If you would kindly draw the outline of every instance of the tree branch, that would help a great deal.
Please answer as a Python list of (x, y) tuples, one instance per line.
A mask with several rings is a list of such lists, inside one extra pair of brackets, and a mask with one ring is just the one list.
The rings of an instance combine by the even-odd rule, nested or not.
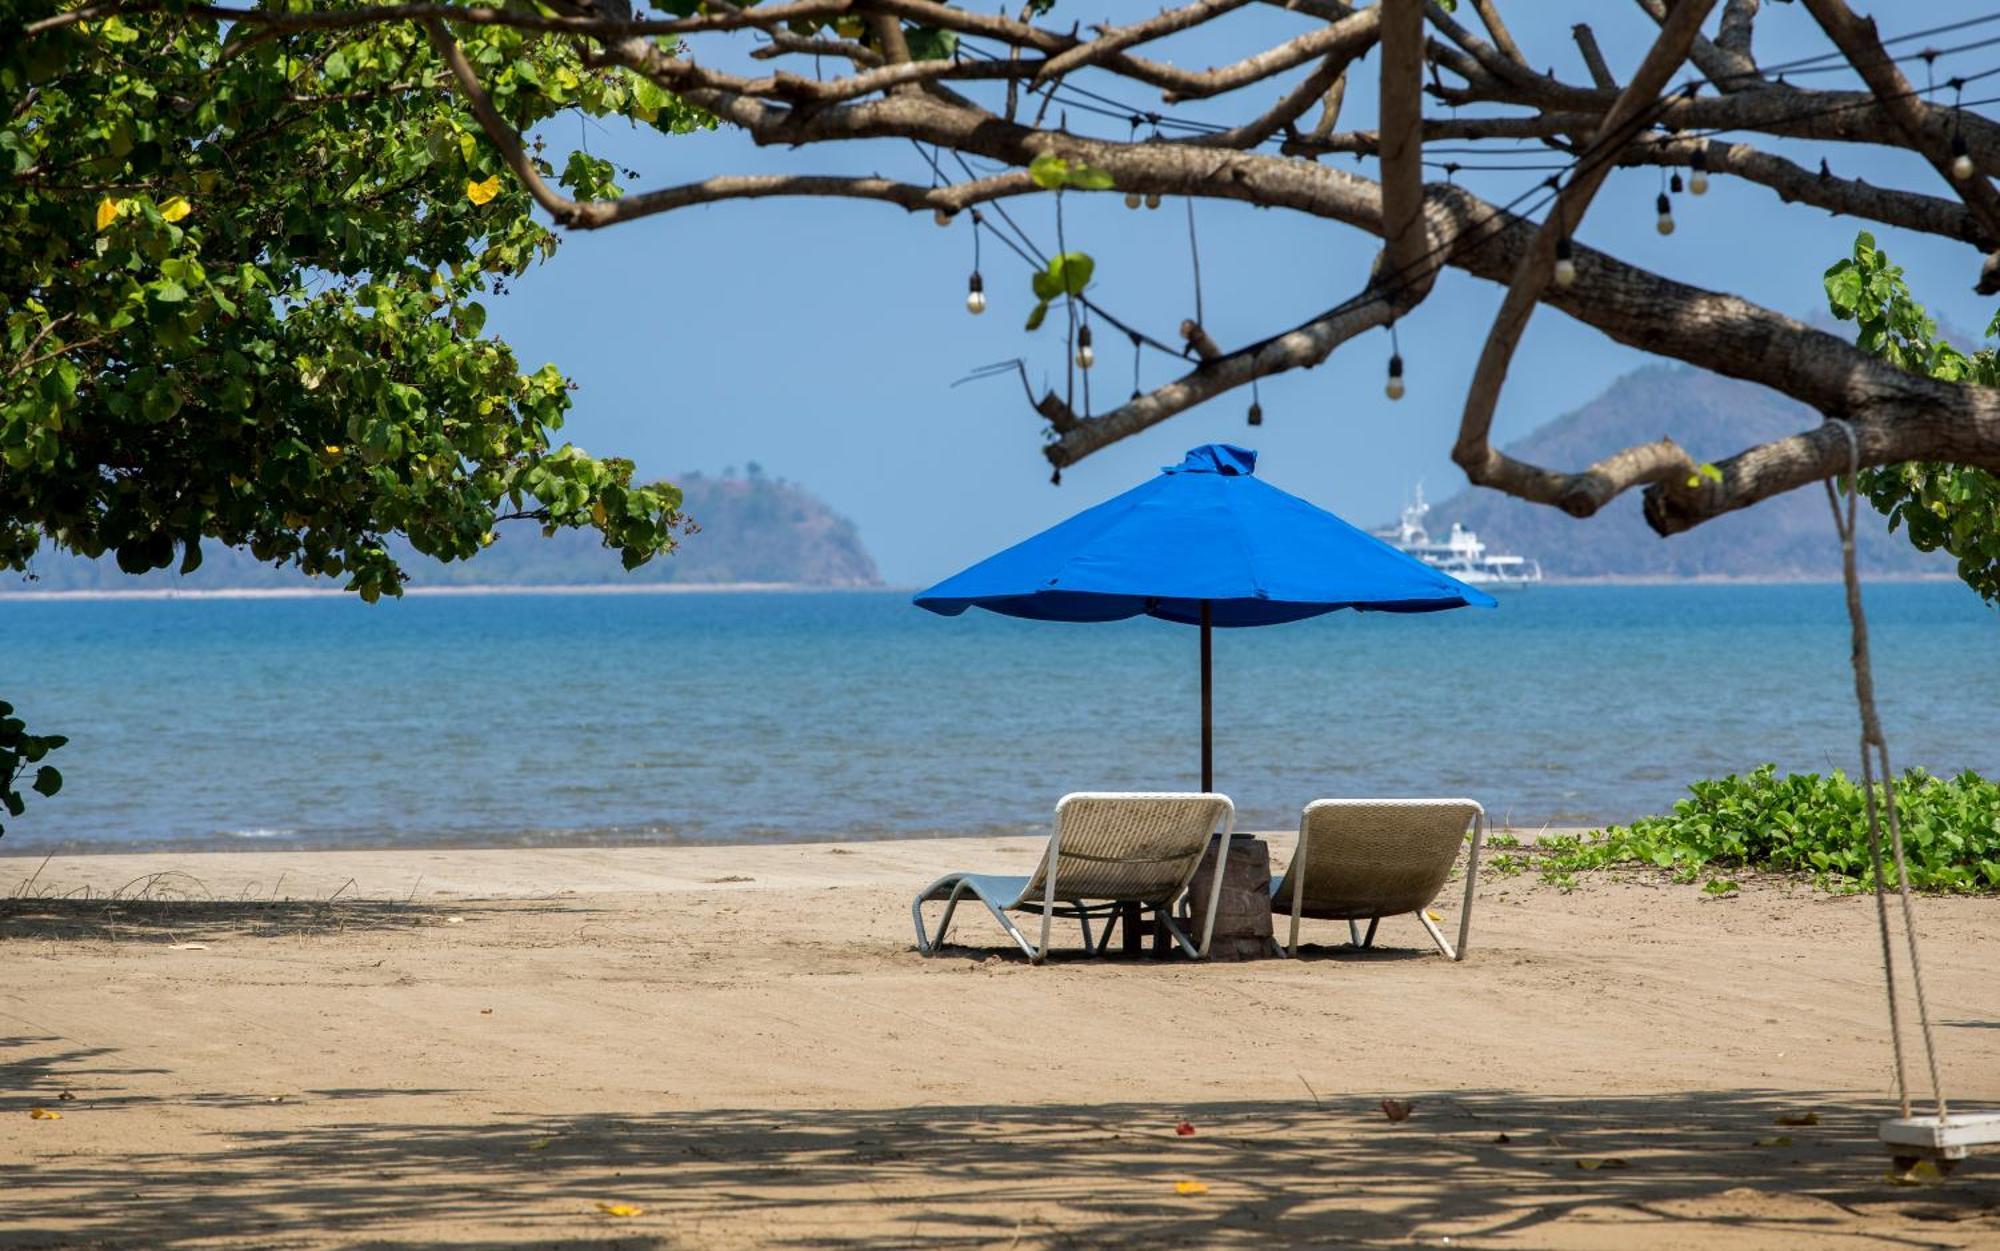
[(1418, 0), (1381, 0), (1377, 7), (1382, 14), (1382, 53), (1379, 114), (1385, 140), (1381, 156), (1385, 251), (1384, 262), (1390, 272), (1409, 271), (1418, 265), (1424, 249), (1423, 226), (1422, 124), (1421, 119), (1424, 9)]
[(1529, 65), (1502, 19), (1493, 0), (1471, 0), (1474, 8), (1499, 51), (1513, 62), (1526, 69)]
[[(1840, 0), (1806, 0), (1806, 7), (1867, 84), (1910, 147), (1926, 158), (1947, 182), (1954, 186), (1982, 229), (1982, 246), (1989, 251), (2000, 245), (2000, 195), (1988, 179), (1978, 174), (1963, 180), (1956, 178), (1952, 169), (1954, 158), (1947, 131), (1936, 125), (1880, 42), (1872, 19), (1859, 18)], [(1996, 290), (1981, 283), (1981, 294), (1992, 294)]]
[(567, 224), (576, 218), (580, 205), (548, 186), (524, 150), (520, 136), (499, 114), (490, 101), (458, 43), (436, 18), (424, 18), (421, 23), (430, 43), (450, 69), (462, 95), (488, 137), (500, 151), (505, 162), (536, 202), (558, 222)]
[[(1747, 54), (1720, 47), (1697, 34), (1691, 46), (1689, 58), (1718, 89), (1726, 93), (1760, 88), (1768, 84)], [(1637, 0), (1638, 5), (1663, 27), (1670, 19), (1666, 0)]]
[(1602, 90), (1616, 92), (1618, 86), (1605, 61), (1591, 28), (1586, 23), (1577, 23), (1572, 28), (1572, 34), (1594, 83)]
[(1619, 95), (1526, 254), (1518, 264), (1481, 353), (1468, 392), (1453, 457), (1474, 483), (1498, 486), (1505, 491), (1561, 506), (1573, 515), (1585, 516), (1601, 507), (1605, 499), (1630, 485), (1633, 471), (1667, 472), (1674, 459), (1662, 449), (1626, 457), (1612, 470), (1574, 480), (1550, 481), (1559, 477), (1523, 466), (1490, 446), (1491, 422), (1513, 353), (1547, 284), (1558, 241), (1573, 233), (1596, 192), (1612, 170), (1615, 156), (1644, 125), (1659, 93), (1684, 60), (1714, 0), (1681, 0), (1624, 91)]
[(1699, 154), (1709, 173), (1735, 176), (1768, 187), (1787, 203), (1800, 203), (1893, 226), (1977, 244), (1982, 236), (1977, 221), (1959, 201), (1871, 185), (1863, 180), (1842, 178), (1810, 171), (1790, 160), (1738, 143), (1719, 142), (1709, 139), (1671, 139), (1651, 141), (1628, 150), (1621, 158), (1621, 163), (1691, 167)]

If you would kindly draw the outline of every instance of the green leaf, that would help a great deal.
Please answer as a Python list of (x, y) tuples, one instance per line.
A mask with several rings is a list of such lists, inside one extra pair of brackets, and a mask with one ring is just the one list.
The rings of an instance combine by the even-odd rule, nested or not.
[[(45, 797), (53, 797), (61, 790), (63, 782), (60, 772), (53, 766), (44, 765), (37, 769), (31, 786), (35, 792)], [(14, 815), (20, 815), (17, 811)]]
[(1049, 300), (1040, 300), (1032, 307), (1024, 328), (1028, 333), (1038, 330), (1044, 322), (1049, 309)]
[(949, 59), (956, 53), (958, 37), (956, 32), (919, 26), (905, 28), (905, 40), (913, 60), (920, 61)]
[(1089, 284), (1094, 272), (1094, 260), (1086, 254), (1078, 252), (1068, 252), (1053, 257), (1048, 264), (1047, 273), (1059, 291), (1072, 296), (1081, 294)]
[(1064, 187), (1069, 174), (1069, 162), (1051, 153), (1042, 153), (1034, 158), (1029, 167), (1030, 179), (1041, 189), (1054, 190)]
[(1086, 165), (1077, 165), (1070, 170), (1067, 176), (1068, 185), (1079, 189), (1098, 191), (1114, 189), (1115, 183), (1113, 177), (1106, 171)]

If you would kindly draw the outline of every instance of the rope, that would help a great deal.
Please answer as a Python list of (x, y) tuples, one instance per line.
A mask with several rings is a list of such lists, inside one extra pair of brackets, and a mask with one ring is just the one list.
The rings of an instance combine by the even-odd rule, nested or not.
[[(1909, 951), (1912, 983), (1933, 1097), (1940, 1126), (1948, 1120), (1948, 1106), (1943, 1093), (1938, 1058), (1921, 969), (1918, 937), (1895, 795), (1895, 779), (1875, 706), (1867, 624), (1862, 604), (1855, 543), (1860, 457), (1858, 440), (1849, 422), (1831, 417), (1827, 421), (1840, 429), (1848, 445), (1847, 497), (1844, 511), (1833, 476), (1823, 480), (1841, 546), (1847, 605), (1852, 627), (1852, 663), (1862, 726), (1860, 742), (1863, 786), (1869, 827), (1870, 852), (1901, 1115), (1907, 1120), (1912, 1114), (1881, 849), (1881, 823), (1886, 815), (1898, 887), (1904, 934)], [(1875, 768), (1879, 762), (1883, 800), (1878, 810), (1875, 788)]]

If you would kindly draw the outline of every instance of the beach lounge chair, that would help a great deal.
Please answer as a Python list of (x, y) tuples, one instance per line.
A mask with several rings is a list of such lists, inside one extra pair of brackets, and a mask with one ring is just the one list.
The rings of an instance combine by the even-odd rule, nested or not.
[[(1303, 810), (1296, 852), (1284, 875), (1272, 885), (1273, 911), (1292, 916), (1286, 954), (1297, 955), (1301, 917), (1348, 921), (1351, 941), (1358, 947), (1371, 946), (1380, 918), (1414, 913), (1445, 957), (1462, 960), (1468, 941), (1478, 863), (1485, 827), (1483, 806), (1469, 799), (1320, 799)], [(1456, 945), (1450, 944), (1426, 910), (1440, 894), (1470, 828), (1472, 832)], [(1356, 923), (1368, 921), (1365, 938)]]
[[(1212, 932), (1216, 898), (1211, 898), (1199, 944), (1172, 917), (1172, 908), (1191, 880), (1215, 832), (1223, 834), (1225, 853), (1235, 817), (1232, 800), (1214, 793), (1071, 793), (1057, 803), (1054, 831), (1040, 863), (1030, 877), (956, 873), (940, 878), (918, 894), (912, 906), (919, 950), (930, 956), (942, 945), (958, 902), (969, 895), (983, 903), (1034, 964), (1042, 962), (1049, 949), (1051, 924), (1057, 916), (1080, 920), (1086, 952), (1102, 951), (1102, 943), (1092, 947), (1090, 916), (1103, 916), (1108, 942), (1111, 916), (1124, 904), (1152, 908), (1174, 941), (1192, 958), (1206, 957)], [(1031, 943), (1008, 915), (1009, 910), (1041, 914), (1040, 943)], [(946, 905), (934, 935), (927, 932), (921, 905), (940, 900)], [(1212, 895), (1219, 896), (1223, 876), (1218, 865)]]

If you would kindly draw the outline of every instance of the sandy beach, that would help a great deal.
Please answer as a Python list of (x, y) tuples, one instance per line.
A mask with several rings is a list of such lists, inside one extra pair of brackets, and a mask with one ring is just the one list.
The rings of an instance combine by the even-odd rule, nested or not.
[[(1317, 946), (1299, 960), (1232, 965), (1064, 958), (1030, 968), (981, 914), (965, 912), (948, 953), (927, 961), (912, 950), (908, 897), (942, 869), (1025, 867), (1038, 838), (712, 848), (176, 854), (1, 859), (0, 909), (0, 1246), (54, 1248), (1422, 1245), (1507, 1248), (2000, 1247), (2000, 1167), (1988, 1156), (1929, 1186), (1895, 1186), (1871, 1134), (1892, 1083), (1871, 901), (1764, 879), (1725, 899), (1638, 874), (1591, 879), (1567, 896), (1524, 876), (1485, 878), (1467, 962), (1437, 958), (1414, 923), (1388, 922), (1373, 954)], [(2000, 1103), (2000, 928), (1992, 900), (1921, 900), (1920, 914), (1948, 1089), (1967, 1107)], [(1385, 1096), (1416, 1104), (1400, 1125), (1379, 1109)]]

